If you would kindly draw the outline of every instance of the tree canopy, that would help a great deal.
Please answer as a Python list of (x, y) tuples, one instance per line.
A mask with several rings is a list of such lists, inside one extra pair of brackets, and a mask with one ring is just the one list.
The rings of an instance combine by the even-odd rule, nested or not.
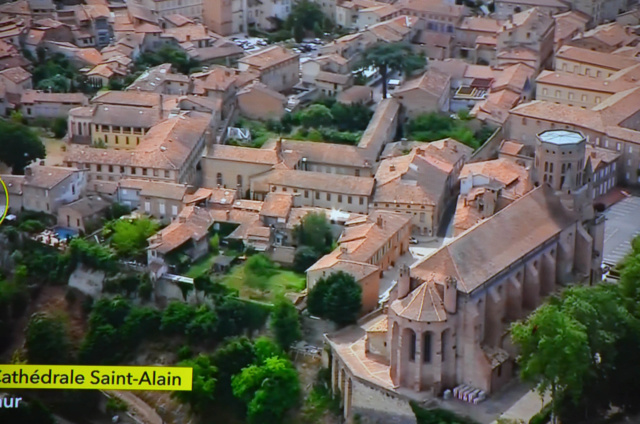
[(165, 63), (169, 63), (179, 72), (188, 75), (194, 69), (199, 67), (200, 65), (198, 61), (189, 57), (182, 49), (166, 44), (154, 51), (150, 50), (146, 51), (140, 55), (136, 61), (136, 68), (139, 70), (143, 70), (149, 67), (154, 67)]
[(287, 350), (296, 342), (302, 338), (302, 334), (300, 324), (298, 311), (291, 301), (283, 297), (276, 301), (274, 308), (271, 314), (271, 329), (277, 341), (282, 349)]
[(454, 119), (449, 116), (444, 115), (434, 112), (420, 115), (409, 121), (406, 127), (407, 137), (413, 140), (420, 141), (433, 141), (445, 138), (453, 138), (462, 143), (475, 149), (481, 146), (492, 132), (489, 127), (482, 127), (475, 132), (465, 124), (465, 120), (461, 119)]
[(52, 316), (42, 313), (38, 313), (33, 315), (29, 321), (26, 331), (26, 338), (27, 358), (30, 363), (35, 364), (64, 364), (69, 363), (71, 346), (68, 336), (68, 330), (65, 322), (61, 316)]
[(306, 34), (311, 31), (317, 36), (322, 36), (324, 31), (330, 30), (332, 26), (331, 21), (323, 13), (318, 4), (308, 0), (302, 0), (294, 3), (290, 13), (284, 23), (285, 29), (290, 30), (295, 38), (296, 42), (302, 42)]
[(32, 129), (25, 125), (12, 121), (0, 120), (0, 161), (11, 167), (14, 174), (23, 174), (26, 166), (33, 160), (45, 158), (46, 154), (45, 147), (37, 134)]
[(203, 412), (215, 399), (214, 395), (216, 390), (216, 386), (218, 369), (213, 364), (209, 356), (201, 354), (197, 358), (180, 362), (177, 366), (191, 367), (193, 371), (192, 391), (178, 391), (173, 393), (173, 396), (182, 402), (189, 404), (193, 411), (197, 413)]
[(300, 387), (297, 373), (290, 360), (280, 357), (267, 358), (262, 365), (252, 365), (243, 369), (240, 373), (232, 378), (232, 386), (234, 395), (247, 403), (247, 416), (249, 424), (277, 424), (281, 422), (286, 412), (297, 404), (300, 396)]
[(103, 230), (103, 236), (107, 237), (111, 237), (111, 245), (119, 256), (128, 257), (140, 257), (144, 256), (144, 250), (147, 245), (147, 239), (157, 231), (159, 225), (157, 221), (147, 218), (139, 218), (132, 220), (123, 220), (119, 219), (106, 224)]
[(308, 299), (308, 306), (309, 312), (313, 315), (328, 319), (339, 325), (346, 325), (355, 322), (359, 314), (362, 307), (362, 289), (351, 274), (339, 271), (317, 281), (314, 286), (309, 292)]
[(560, 296), (551, 298), (523, 322), (514, 323), (512, 327), (512, 338), (521, 351), (519, 359), (522, 377), (527, 380), (535, 382), (540, 391), (552, 389), (554, 409), (563, 422), (576, 422), (588, 416), (603, 415), (613, 406), (629, 411), (638, 411), (636, 395), (640, 389), (640, 370), (637, 366), (637, 359), (640, 355), (640, 310), (638, 306), (640, 299), (640, 249), (634, 247), (633, 252), (625, 261), (619, 285), (603, 284), (591, 287), (575, 286), (564, 290)]
[(399, 72), (409, 76), (414, 72), (426, 66), (426, 59), (424, 55), (414, 53), (411, 46), (406, 43), (377, 43), (368, 48), (364, 51), (362, 60), (360, 64), (362, 68), (374, 67), (378, 69), (382, 79), (383, 98), (387, 98), (387, 86), (390, 73)]

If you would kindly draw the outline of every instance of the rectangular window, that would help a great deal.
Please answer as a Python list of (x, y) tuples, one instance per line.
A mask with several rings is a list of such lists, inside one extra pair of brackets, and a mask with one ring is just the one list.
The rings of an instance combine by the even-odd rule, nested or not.
[(342, 203), (342, 195), (338, 195), (338, 202), (341, 203)]
[(364, 205), (364, 198), (362, 197), (359, 198), (359, 203), (360, 205)]
[(307, 190), (305, 190), (304, 195), (305, 198), (308, 198), (309, 196), (309, 191)]
[(331, 194), (329, 193), (326, 194), (326, 199), (327, 201), (331, 201)]
[(352, 196), (348, 196), (347, 200), (348, 204), (352, 204)]
[(315, 192), (315, 199), (318, 200), (320, 199), (320, 194), (319, 192)]
[(150, 204), (150, 202), (145, 202), (145, 212), (149, 213), (151, 209)]
[(165, 213), (165, 205), (164, 203), (160, 203), (159, 205), (159, 209), (160, 215), (164, 215)]
[(178, 212), (178, 207), (176, 205), (172, 205), (172, 214), (173, 216), (177, 216)]

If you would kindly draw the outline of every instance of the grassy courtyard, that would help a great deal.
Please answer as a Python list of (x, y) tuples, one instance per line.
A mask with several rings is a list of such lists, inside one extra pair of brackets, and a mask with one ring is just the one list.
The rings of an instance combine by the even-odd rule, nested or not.
[[(268, 275), (257, 279), (245, 272), (247, 261), (243, 263), (233, 266), (228, 273), (218, 277), (213, 276), (225, 285), (238, 291), (241, 298), (249, 299), (266, 302), (270, 302), (274, 300), (279, 296), (289, 292), (298, 292), (304, 289), (306, 285), (306, 280), (304, 275), (288, 270), (282, 269), (276, 266), (272, 268), (268, 269)], [(211, 253), (191, 264), (187, 271), (182, 274), (188, 277), (194, 278), (205, 275), (211, 271), (214, 261), (218, 255)]]
[(265, 284), (260, 287), (252, 287), (247, 281), (244, 264), (233, 267), (229, 273), (225, 275), (222, 281), (224, 284), (239, 291), (240, 297), (255, 300), (269, 302), (288, 292), (299, 292), (305, 288), (306, 282), (304, 275), (287, 270), (278, 269), (266, 280)]

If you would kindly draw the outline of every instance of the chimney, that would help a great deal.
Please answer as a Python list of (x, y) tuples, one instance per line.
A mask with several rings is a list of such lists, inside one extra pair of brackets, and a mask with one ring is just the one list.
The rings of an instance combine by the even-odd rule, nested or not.
[(162, 242), (162, 232), (158, 232), (156, 235), (156, 241), (158, 242)]
[(282, 139), (281, 137), (276, 140), (275, 149), (276, 153), (279, 154), (282, 152)]
[(458, 151), (457, 146), (457, 144), (454, 144), (453, 147), (452, 151), (453, 150), (455, 152), (457, 152)]
[(444, 288), (444, 307), (447, 313), (455, 314), (457, 310), (457, 281), (454, 277), (450, 276), (446, 278)]
[(596, 153), (597, 152), (593, 151), (591, 153), (591, 158), (595, 158), (594, 159), (596, 158)]
[(410, 268), (406, 265), (402, 265), (399, 270), (399, 273), (395, 290), (397, 294), (397, 299), (401, 299), (405, 297), (409, 294), (411, 288), (410, 275)]
[(341, 243), (340, 248), (340, 252), (343, 253), (348, 253), (348, 250), (346, 245), (342, 245)]
[(192, 35), (188, 34), (186, 36), (186, 41), (189, 41), (187, 42), (191, 41), (191, 36)]
[(163, 117), (163, 102), (164, 98), (163, 94), (160, 94), (159, 97), (159, 111), (160, 119), (164, 118)]
[(393, 165), (390, 165), (389, 170), (392, 172), (394, 172), (396, 169), (395, 165), (391, 164)]
[(33, 176), (33, 172), (31, 166), (29, 166), (25, 168), (25, 175), (26, 177), (30, 177)]
[(187, 219), (185, 216), (179, 216), (179, 223), (186, 223)]
[(383, 224), (384, 224), (382, 216), (378, 216), (376, 222), (377, 225), (381, 228), (383, 228)]

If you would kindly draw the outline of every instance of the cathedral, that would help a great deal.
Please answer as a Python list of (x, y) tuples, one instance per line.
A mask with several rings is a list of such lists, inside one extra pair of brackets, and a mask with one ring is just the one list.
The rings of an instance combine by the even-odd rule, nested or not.
[(604, 239), (604, 219), (593, 210), (591, 192), (592, 167), (586, 151), (586, 141), (579, 132), (552, 129), (538, 135), (534, 161), (530, 171), (535, 188), (493, 215), (481, 221), (411, 267), (402, 268), (388, 303), (363, 323), (326, 336), (330, 351), (328, 362), (332, 371), (333, 390), (342, 396), (346, 419), (357, 415), (370, 417), (371, 422), (416, 422), (406, 400), (425, 400), (450, 391), (467, 390), (480, 401), (493, 393), (514, 377), (517, 352), (510, 339), (509, 327), (512, 322), (526, 317), (551, 293), (568, 284), (594, 284), (600, 281), (601, 255)]

